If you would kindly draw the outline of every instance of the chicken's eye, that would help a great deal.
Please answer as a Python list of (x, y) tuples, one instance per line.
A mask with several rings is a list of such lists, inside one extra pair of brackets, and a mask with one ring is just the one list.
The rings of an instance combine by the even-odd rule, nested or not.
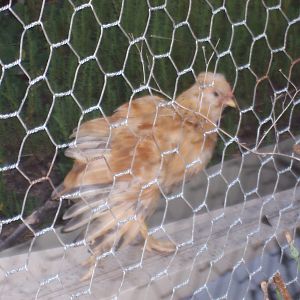
[(215, 97), (219, 97), (219, 93), (215, 91), (213, 93)]

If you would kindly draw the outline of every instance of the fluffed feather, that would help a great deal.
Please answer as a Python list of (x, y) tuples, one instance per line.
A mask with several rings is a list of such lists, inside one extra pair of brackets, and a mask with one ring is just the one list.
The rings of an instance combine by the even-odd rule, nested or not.
[(73, 132), (74, 146), (66, 150), (66, 155), (74, 159), (74, 165), (62, 184), (54, 191), (53, 198), (63, 197), (71, 199), (76, 203), (64, 213), (64, 219), (69, 220), (64, 230), (71, 231), (86, 226), (84, 237), (87, 242), (94, 245), (93, 250), (96, 255), (111, 248), (130, 243), (140, 234), (147, 242), (146, 246), (148, 250), (154, 249), (159, 251), (168, 252), (175, 250), (175, 245), (168, 241), (159, 241), (148, 235), (146, 223), (157, 207), (160, 194), (160, 188), (167, 192), (175, 185), (181, 182), (184, 177), (188, 178), (202, 170), (211, 159), (217, 139), (217, 124), (225, 106), (235, 106), (234, 97), (230, 86), (223, 75), (206, 72), (198, 74), (195, 84), (181, 94), (173, 101), (169, 102), (158, 96), (147, 96), (136, 99), (119, 107), (111, 117), (95, 119), (84, 123)]

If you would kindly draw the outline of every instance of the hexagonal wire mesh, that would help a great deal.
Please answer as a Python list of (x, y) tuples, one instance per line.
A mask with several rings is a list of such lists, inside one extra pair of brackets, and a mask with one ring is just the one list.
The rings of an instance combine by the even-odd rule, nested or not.
[[(269, 297), (299, 298), (299, 240), (297, 230), (300, 192), (299, 188), (300, 100), (299, 96), (300, 76), (300, 7), (297, 0), (249, 0), (239, 3), (224, 0), (154, 1), (119, 0), (107, 1), (68, 0), (16, 1), (9, 0), (0, 2), (0, 189), (1, 243), (10, 240), (2, 250), (0, 264), (2, 298), (70, 299), (131, 298), (164, 299), (261, 299)], [(176, 118), (181, 118), (179, 131), (186, 126), (177, 108), (178, 96), (193, 84), (198, 72), (224, 73), (237, 100), (237, 109), (226, 110), (222, 118), (200, 137), (217, 134), (218, 140), (211, 162), (205, 170), (190, 177), (189, 170), (202, 163), (203, 147), (191, 161), (186, 161), (181, 148), (184, 143), (191, 153), (196, 147), (186, 133), (168, 149), (156, 144), (158, 172), (150, 177), (154, 154), (147, 155), (150, 146), (144, 148), (143, 159), (137, 154), (145, 136), (139, 126), (152, 117), (148, 134), (153, 139), (161, 116), (170, 115), (176, 125)], [(154, 214), (147, 221), (145, 240), (135, 233), (129, 246), (117, 247), (126, 238), (119, 235), (126, 226), (138, 221), (143, 201), (148, 189), (156, 191), (147, 209), (157, 202)], [(100, 231), (110, 221), (114, 226), (111, 246), (95, 253), (88, 234), (99, 218), (104, 224), (95, 227)], [(61, 183), (73, 164), (63, 153), (69, 147), (69, 156), (77, 158), (76, 169), (94, 179), (59, 193), (56, 188)], [(63, 214), (73, 201), (85, 212), (77, 222), (88, 223), (73, 233), (62, 233)], [(100, 117), (104, 120), (96, 130), (105, 130), (100, 139), (93, 139), (99, 132), (76, 133), (74, 142), (68, 136), (86, 121)], [(168, 254), (147, 251), (147, 246), (155, 236), (171, 241), (174, 251)], [(131, 150), (121, 169), (114, 169), (114, 162), (123, 157), (120, 150), (110, 162), (106, 155), (117, 148)], [(134, 115), (135, 98), (150, 95), (154, 109), (144, 100), (140, 119)], [(123, 205), (119, 216), (113, 204), (116, 191), (132, 206)], [(125, 102), (131, 103), (121, 118), (109, 118), (115, 109)], [(34, 210), (53, 202), (57, 204), (33, 222)], [(111, 142), (120, 130), (128, 136), (129, 146)], [(147, 178), (130, 199), (125, 199), (140, 176)], [(170, 141), (175, 127), (164, 125), (161, 132)], [(135, 165), (143, 161), (149, 163), (138, 176)], [(184, 168), (179, 180), (175, 180), (174, 166)], [(104, 171), (110, 179), (104, 185), (100, 178)], [(173, 189), (168, 188), (167, 180), (178, 183)], [(48, 200), (54, 190), (58, 195), (56, 200)], [(15, 238), (14, 231), (22, 227), (22, 234)], [(133, 123), (136, 117), (138, 131), (133, 133)], [(94, 257), (90, 265), (83, 264), (89, 257)], [(263, 281), (268, 287), (267, 292), (259, 286)], [(210, 122), (199, 110), (203, 122)], [(154, 95), (163, 97), (156, 103)], [(161, 178), (168, 169), (165, 181)], [(71, 152), (81, 147), (82, 152)], [(111, 219), (102, 217), (105, 212)]]

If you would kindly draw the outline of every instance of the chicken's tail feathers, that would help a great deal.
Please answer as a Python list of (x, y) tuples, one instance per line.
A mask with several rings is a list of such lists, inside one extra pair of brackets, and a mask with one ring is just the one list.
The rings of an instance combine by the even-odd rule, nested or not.
[(104, 155), (105, 153), (110, 152), (110, 129), (109, 124), (104, 118), (98, 118), (85, 122), (78, 127), (74, 129), (73, 133), (70, 137), (74, 139), (70, 147), (65, 151), (65, 155), (74, 159), (81, 162), (87, 162), (94, 159)]
[(57, 199), (61, 197), (68, 199), (73, 199), (77, 197), (79, 192), (80, 197), (84, 197), (84, 194), (93, 193), (100, 193), (106, 192), (107, 189), (110, 190), (114, 179), (112, 174), (105, 159), (101, 158), (85, 163), (75, 161), (74, 165), (65, 178), (63, 183), (56, 187), (51, 195), (52, 199)]
[(85, 228), (82, 234), (79, 238), (92, 245), (91, 248), (97, 253), (105, 251), (109, 251), (112, 247), (117, 248), (123, 245), (128, 245), (137, 237), (140, 232), (143, 237), (144, 235), (145, 220), (154, 213), (159, 195), (158, 187), (152, 188), (152, 192), (140, 193), (140, 187), (132, 187), (128, 190), (118, 187), (114, 187), (113, 192), (107, 194), (94, 192), (86, 193), (85, 199), (80, 200), (67, 210), (63, 217), (67, 222), (63, 229), (64, 232), (69, 232), (81, 228)]

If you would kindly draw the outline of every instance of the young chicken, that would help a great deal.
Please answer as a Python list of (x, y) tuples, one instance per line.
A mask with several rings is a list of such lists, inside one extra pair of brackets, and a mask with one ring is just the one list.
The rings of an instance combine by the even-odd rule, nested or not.
[(146, 222), (153, 213), (157, 207), (161, 192), (168, 193), (173, 186), (181, 182), (184, 176), (188, 178), (202, 170), (211, 159), (217, 139), (217, 126), (223, 110), (227, 106), (235, 107), (234, 97), (230, 86), (223, 75), (206, 72), (199, 74), (194, 85), (177, 97), (175, 101), (168, 102), (157, 96), (147, 96), (136, 99), (119, 107), (112, 116), (106, 119), (100, 118), (83, 123), (72, 135), (75, 140), (74, 146), (65, 151), (67, 156), (75, 160), (74, 165), (62, 184), (54, 191), (53, 198), (60, 198), (71, 199), (75, 202), (65, 213), (63, 218), (68, 221), (63, 230), (67, 232), (86, 226), (84, 232), (84, 239), (90, 244), (95, 256), (114, 247), (129, 244), (140, 234), (146, 241), (146, 249), (167, 252), (175, 250), (175, 245), (168, 241), (157, 240), (148, 234)]

